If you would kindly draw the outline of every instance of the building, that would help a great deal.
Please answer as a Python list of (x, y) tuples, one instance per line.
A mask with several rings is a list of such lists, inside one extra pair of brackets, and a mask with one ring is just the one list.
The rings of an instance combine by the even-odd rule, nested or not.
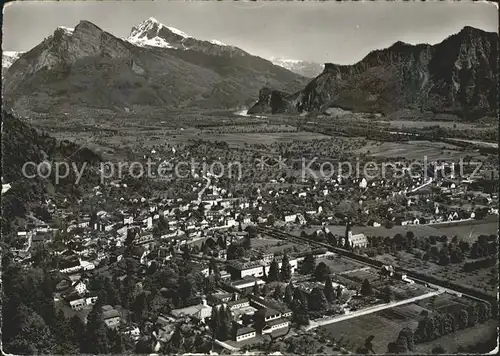
[(81, 296), (85, 294), (87, 291), (87, 287), (85, 283), (82, 281), (80, 280), (76, 282), (73, 287), (74, 287), (75, 291)]
[(241, 299), (233, 301), (227, 303), (227, 305), (230, 309), (232, 311), (234, 310), (243, 308), (251, 306), (250, 305), (250, 301), (247, 299)]
[(114, 329), (115, 328), (120, 324), (121, 316), (120, 312), (109, 305), (105, 305), (101, 307), (103, 319), (107, 327), (110, 328)]
[(70, 306), (73, 310), (80, 310), (85, 308), (94, 305), (97, 299), (97, 296), (87, 296), (71, 295), (66, 298), (66, 299)]
[(172, 310), (171, 313), (173, 316), (178, 318), (180, 317), (189, 316), (197, 319), (203, 321), (211, 316), (212, 311), (212, 307), (208, 305), (206, 299), (203, 297), (202, 304), (198, 305), (191, 306), (184, 308)]
[(235, 341), (238, 342), (256, 337), (256, 331), (254, 328), (250, 327), (242, 327), (244, 328), (239, 328), (236, 333)]
[(246, 278), (241, 280), (235, 281), (231, 283), (231, 286), (237, 289), (237, 290), (241, 290), (249, 288), (253, 288), (256, 282), (258, 286), (264, 285), (265, 283), (263, 280), (256, 277), (248, 277)]
[[(247, 277), (263, 277), (264, 275), (269, 273), (271, 263), (273, 259), (267, 258), (262, 261), (252, 261), (244, 263), (240, 262), (233, 262), (227, 267), (233, 278), (234, 279), (243, 279)], [(290, 264), (292, 273), (297, 272), (298, 264), (298, 259), (289, 259), (289, 264)], [(282, 265), (281, 259), (278, 263), (280, 269)]]
[(349, 246), (353, 248), (360, 247), (366, 247), (368, 243), (368, 241), (365, 235), (361, 233), (359, 234), (352, 234), (350, 223), (348, 222), (346, 225), (346, 230), (345, 237), (349, 243)]
[(288, 320), (280, 318), (267, 322), (262, 331), (263, 334), (270, 333), (280, 329), (287, 328), (290, 324), (289, 320)]

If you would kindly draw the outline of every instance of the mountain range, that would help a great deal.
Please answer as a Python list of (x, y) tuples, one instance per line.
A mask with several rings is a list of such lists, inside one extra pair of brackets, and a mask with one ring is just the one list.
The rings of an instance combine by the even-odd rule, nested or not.
[(250, 54), (237, 47), (226, 45), (218, 41), (206, 41), (193, 38), (179, 30), (163, 25), (151, 17), (133, 28), (128, 38), (119, 38), (87, 21), (82, 21), (74, 28), (58, 27), (54, 33), (28, 52), (22, 54), (6, 71), (3, 82), (4, 104), (15, 112), (28, 109), (34, 112), (44, 113), (57, 111), (68, 112), (83, 108), (105, 108), (115, 110), (144, 106), (162, 107), (233, 108), (248, 105), (255, 101), (252, 97), (263, 85), (279, 89), (298, 90), (307, 83), (307, 79), (261, 58)]
[(324, 64), (314, 63), (316, 62), (298, 60), (285, 58), (271, 58), (272, 63), (287, 69), (295, 73), (308, 78), (313, 78), (319, 75), (324, 69)]
[(339, 65), (327, 63), (322, 73), (311, 81), (300, 91), (283, 91), (268, 87), (261, 89), (258, 102), (248, 112), (252, 114), (261, 113), (300, 112), (324, 111), (330, 107), (335, 107), (361, 112), (375, 112), (387, 114), (403, 109), (413, 109), (438, 113), (450, 113), (464, 118), (473, 119), (485, 116), (496, 116), (498, 99), (497, 95), (498, 73), (498, 33), (491, 33), (470, 27), (464, 27), (459, 33), (452, 35), (436, 45), (423, 44), (415, 45), (398, 42), (386, 49), (373, 51), (355, 65)]
[(3, 68), (12, 64), (6, 71), (2, 70), (4, 105), (10, 110), (30, 113), (85, 112), (95, 109), (128, 110), (136, 108), (173, 108), (230, 109), (252, 106), (248, 112), (253, 114), (319, 112), (334, 107), (355, 111), (388, 114), (404, 109), (453, 114), (472, 119), (484, 116), (495, 116), (497, 110), (498, 34), (467, 27), (436, 45), (423, 44), (415, 45), (398, 42), (385, 49), (372, 51), (365, 58), (353, 65), (320, 64), (282, 58), (264, 59), (216, 40), (200, 40), (172, 27), (165, 26), (152, 17), (132, 28), (128, 38), (119, 38), (87, 21), (82, 21), (74, 28), (58, 27), (54, 33), (27, 53), (3, 53)]

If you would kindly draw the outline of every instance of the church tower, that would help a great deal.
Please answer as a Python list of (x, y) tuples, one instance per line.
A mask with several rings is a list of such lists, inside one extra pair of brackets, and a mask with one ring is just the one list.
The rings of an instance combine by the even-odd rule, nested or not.
[(349, 220), (346, 222), (345, 237), (345, 241), (350, 243), (352, 239), (351, 223)]

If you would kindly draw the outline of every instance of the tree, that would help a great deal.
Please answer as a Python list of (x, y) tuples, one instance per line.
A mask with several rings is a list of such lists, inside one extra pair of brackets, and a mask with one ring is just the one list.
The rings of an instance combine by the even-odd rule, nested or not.
[(227, 247), (225, 242), (222, 236), (220, 234), (217, 240), (217, 245), (222, 249), (226, 249)]
[(261, 292), (263, 296), (267, 296), (269, 293), (269, 285), (267, 284), (265, 284), (262, 289), (262, 292)]
[(112, 329), (108, 329), (108, 338), (110, 346), (110, 352), (113, 354), (123, 354), (125, 350), (125, 344), (121, 333), (117, 332), (117, 331)]
[(243, 240), (243, 246), (246, 250), (250, 250), (251, 248), (251, 240), (249, 236), (246, 236)]
[(244, 248), (241, 244), (237, 243), (234, 243), (230, 244), (227, 250), (227, 259), (230, 260), (238, 259), (244, 257), (245, 253), (245, 249)]
[(339, 284), (336, 289), (336, 299), (339, 300), (341, 298), (342, 294), (342, 288)]
[(314, 272), (314, 276), (317, 281), (322, 282), (326, 280), (326, 277), (330, 275), (331, 273), (330, 268), (323, 262), (322, 262), (317, 265), (315, 270)]
[(79, 316), (75, 315), (69, 319), (69, 326), (70, 338), (73, 343), (80, 349), (81, 349), (84, 341), (85, 331), (85, 325)]
[(290, 306), (291, 304), (292, 306), (294, 292), (294, 288), (292, 282), (290, 282), (286, 287), (285, 289), (284, 298), (285, 303)]
[(143, 293), (138, 294), (133, 302), (130, 310), (131, 310), (134, 316), (134, 320), (137, 322), (144, 320), (148, 317), (150, 309), (148, 298), (146, 294), (146, 292), (141, 292)]
[(312, 254), (308, 254), (304, 259), (301, 265), (301, 273), (304, 274), (312, 274), (314, 271), (316, 266), (314, 257)]
[(273, 260), (271, 263), (268, 274), (268, 280), (272, 282), (275, 281), (279, 281), (280, 279), (279, 265), (277, 261)]
[(292, 319), (298, 326), (305, 325), (309, 325), (309, 317), (308, 302), (307, 298), (303, 292), (299, 288), (295, 288), (293, 292), (293, 298), (292, 307), (293, 315)]
[(399, 337), (404, 337), (407, 343), (406, 347), (410, 351), (414, 349), (414, 334), (413, 330), (408, 327), (404, 327), (400, 332)]
[(459, 312), (458, 317), (458, 328), (460, 329), (464, 329), (468, 327), (468, 314), (467, 310), (463, 309), (462, 308)]
[(476, 306), (474, 305), (470, 305), (468, 308), (468, 326), (470, 327), (476, 325), (476, 324), (478, 321), (478, 310)]
[(210, 324), (209, 322), (210, 327), (212, 330), (212, 334), (213, 338), (217, 338), (217, 334), (221, 321), (219, 316), (219, 312), (217, 307), (213, 307), (211, 313)]
[(481, 302), (483, 303), (479, 303), (477, 308), (478, 314), (478, 321), (479, 323), (483, 323), (490, 319), (491, 315), (491, 308), (490, 304), (486, 302)]
[(107, 337), (107, 328), (105, 323), (103, 319), (101, 308), (102, 304), (97, 300), (87, 318), (87, 322), (85, 336), (85, 341), (84, 345), (83, 352), (96, 354), (109, 353), (109, 345)]
[(372, 288), (370, 282), (367, 280), (369, 279), (364, 279), (362, 283), (361, 290), (361, 295), (365, 296), (369, 296), (372, 295)]
[(254, 323), (254, 328), (256, 329), (257, 333), (261, 334), (263, 329), (264, 328), (266, 323), (265, 320), (266, 309), (264, 308), (260, 308), (262, 309), (259, 309), (255, 312), (253, 317)]
[(425, 342), (430, 341), (434, 339), (435, 329), (434, 319), (429, 316), (427, 316), (420, 320), (414, 335), (419, 342)]
[(308, 302), (308, 306), (310, 310), (322, 312), (327, 310), (328, 306), (328, 302), (326, 298), (322, 288), (316, 287), (311, 291)]
[(232, 325), (233, 320), (232, 319), (231, 310), (223, 305), (221, 305), (218, 310), (219, 315), (218, 320), (219, 320), (219, 324), (217, 332), (217, 338), (221, 340), (226, 340), (230, 337), (231, 333)]
[(439, 346), (434, 347), (431, 352), (433, 354), (445, 354), (446, 352), (444, 348), (440, 345), (437, 345)]
[(387, 303), (391, 302), (393, 298), (393, 294), (391, 289), (389, 285), (386, 285), (383, 290), (382, 293), (382, 297), (385, 303)]
[(186, 261), (190, 260), (191, 256), (189, 255), (191, 255), (189, 246), (185, 245), (184, 244), (183, 251), (183, 259)]
[(255, 296), (259, 296), (260, 294), (260, 289), (258, 284), (257, 281), (256, 281), (253, 287), (253, 291), (252, 292)]
[(333, 286), (330, 276), (328, 276), (325, 281), (325, 286), (323, 291), (326, 298), (328, 302), (332, 303), (334, 302), (336, 298), (336, 294), (334, 289)]
[(213, 275), (209, 276), (204, 278), (204, 292), (205, 294), (209, 294), (215, 291), (216, 283), (215, 284), (215, 279)]
[(286, 282), (290, 281), (292, 276), (291, 264), (290, 266), (288, 255), (285, 253), (282, 260), (282, 264), (280, 274), (281, 281)]
[[(6, 328), (5, 320), (3, 320), (3, 333), (2, 338), (4, 350), (16, 354), (51, 354), (54, 344), (54, 338), (49, 328), (41, 316), (21, 303), (17, 307), (13, 312), (15, 323), (10, 324), (9, 331), (5, 332)], [(2, 312), (6, 311), (5, 305)]]
[(284, 292), (282, 286), (278, 284), (275, 289), (273, 294), (273, 298), (277, 300), (281, 300), (284, 296)]

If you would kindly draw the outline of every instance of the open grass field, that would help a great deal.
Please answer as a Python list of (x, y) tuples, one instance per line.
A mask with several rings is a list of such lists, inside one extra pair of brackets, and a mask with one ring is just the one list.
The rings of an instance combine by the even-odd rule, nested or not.
[(255, 238), (251, 240), (253, 250), (254, 249), (262, 249), (260, 248), (266, 249), (267, 247), (274, 246), (280, 242), (281, 240), (276, 239), (269, 237), (265, 237), (259, 238)]
[(363, 346), (367, 338), (373, 334), (374, 338), (372, 342), (375, 353), (385, 353), (389, 342), (394, 342), (401, 329), (406, 326), (415, 328), (418, 322), (412, 320), (394, 320), (385, 317), (379, 313), (374, 313), (323, 326), (319, 328), (318, 332), (323, 332), (327, 334), (330, 339), (338, 340), (342, 338), (344, 342), (348, 342), (350, 352), (355, 352), (357, 348)]
[(447, 237), (457, 236), (462, 239), (471, 243), (476, 241), (478, 236), (483, 234), (488, 235), (494, 235), (498, 234), (498, 220), (496, 221), (485, 221), (481, 223), (477, 224), (465, 224), (457, 226), (452, 226), (440, 225), (434, 226), (440, 233), (449, 236)]
[(476, 157), (480, 155), (478, 153), (469, 151), (460, 151), (458, 146), (456, 146), (439, 142), (423, 141), (393, 142), (383, 142), (369, 141), (367, 145), (354, 152), (360, 154), (367, 154), (374, 157), (385, 157), (389, 158), (394, 157), (404, 157), (409, 160), (414, 159), (423, 161), (426, 156), (428, 161), (439, 160), (454, 160), (468, 155)]
[(317, 263), (323, 262), (329, 267), (331, 272), (335, 274), (339, 274), (348, 272), (356, 270), (362, 268), (367, 267), (364, 265), (356, 262), (352, 260), (348, 260), (340, 256), (336, 256), (333, 258), (327, 258), (319, 260)]

